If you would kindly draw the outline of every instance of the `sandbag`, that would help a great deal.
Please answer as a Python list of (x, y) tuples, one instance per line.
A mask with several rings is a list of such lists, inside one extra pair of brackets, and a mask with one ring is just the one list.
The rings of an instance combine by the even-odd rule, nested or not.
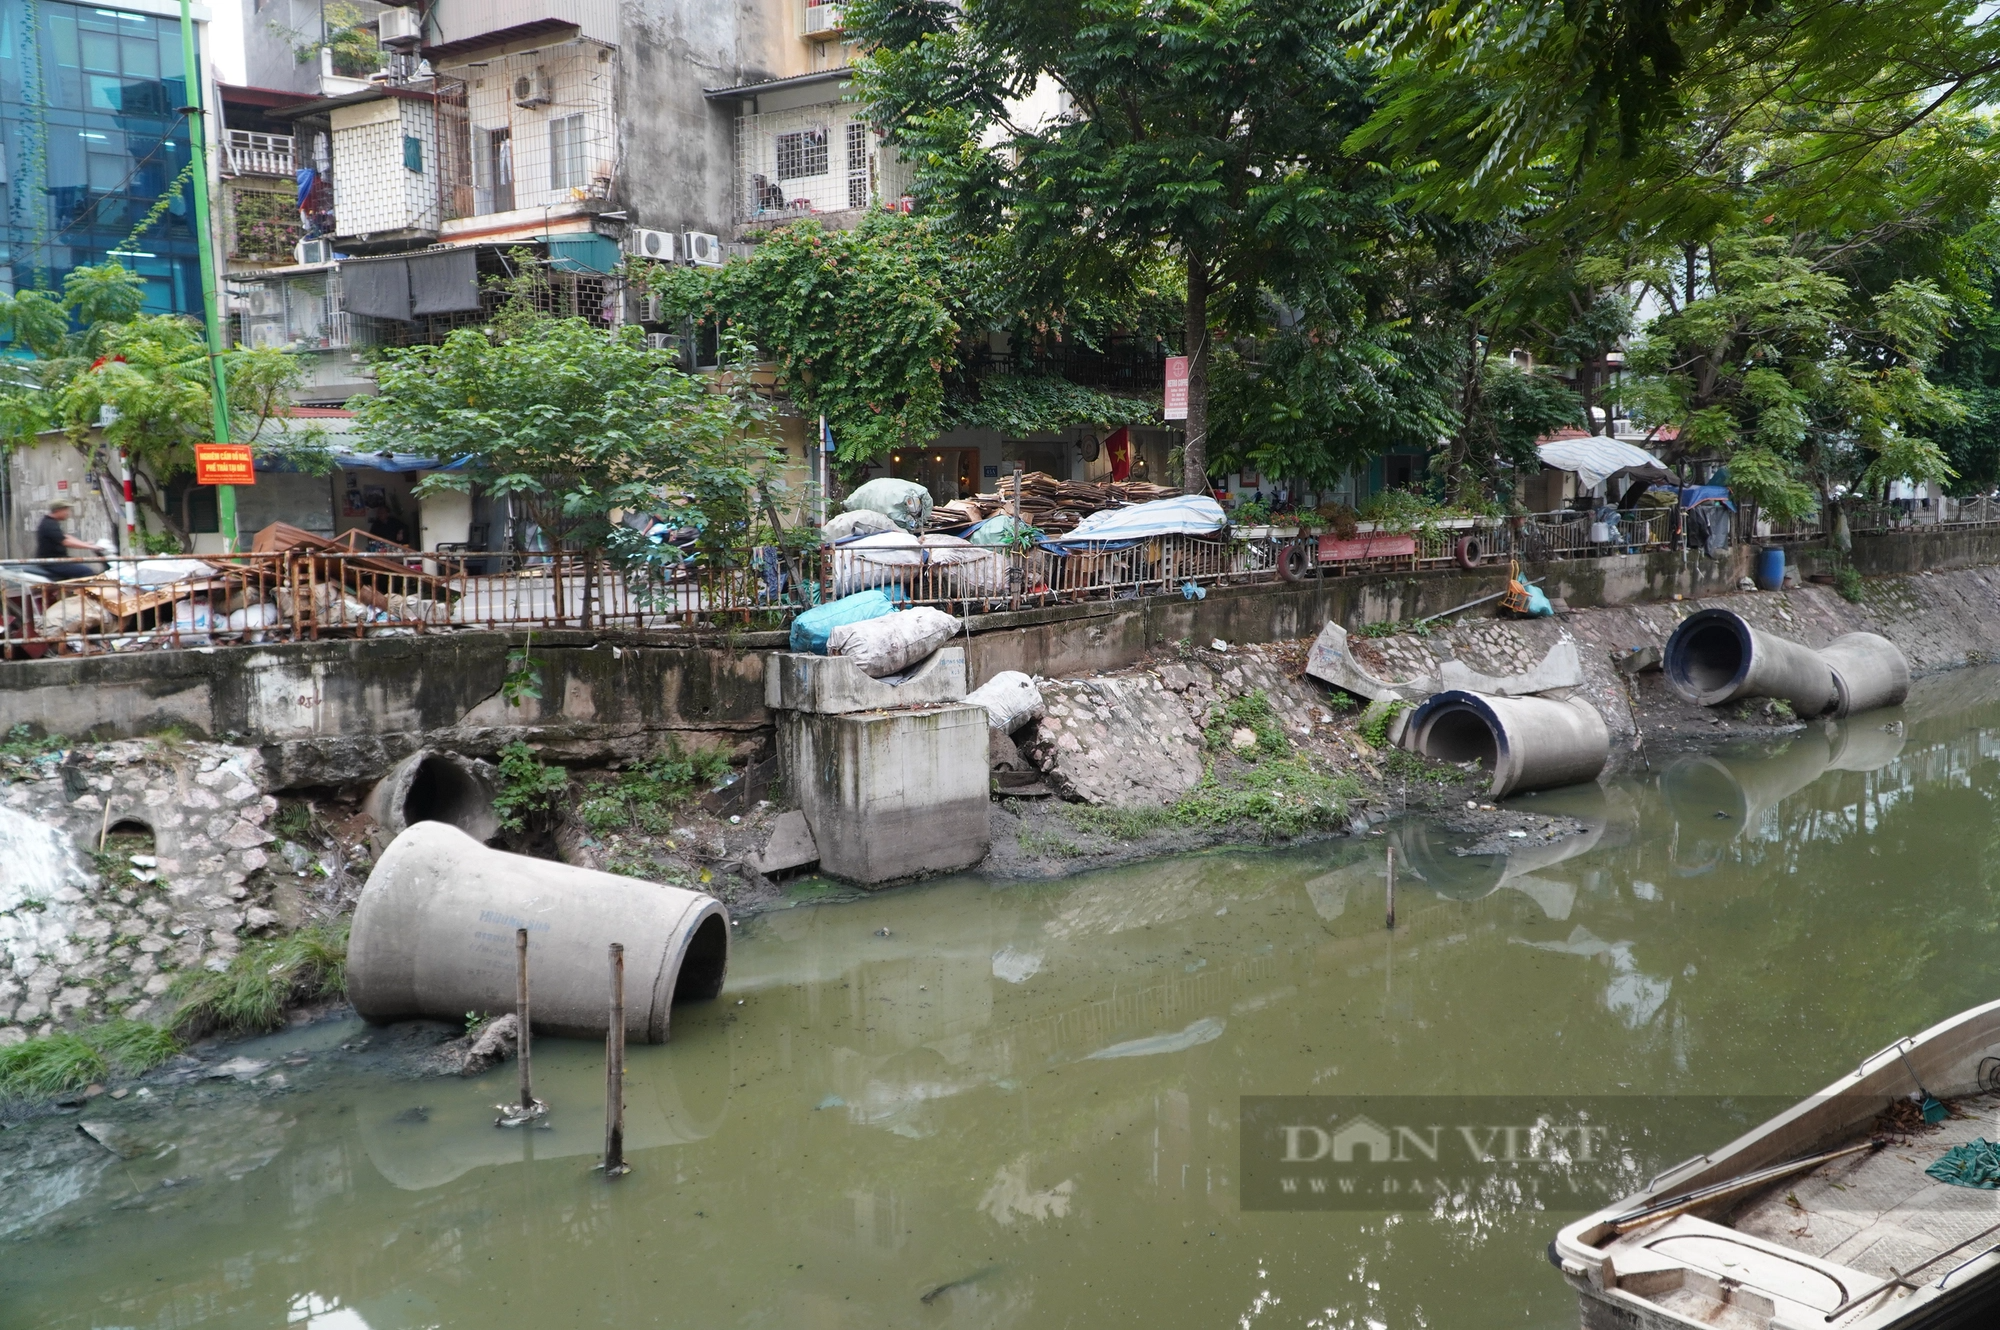
[(914, 531), (928, 522), (933, 506), (931, 495), (925, 487), (914, 482), (887, 477), (881, 477), (861, 485), (842, 504), (843, 511), (871, 510), (889, 518), (901, 528)]
[(965, 702), (985, 707), (989, 715), (989, 728), (1010, 734), (1025, 724), (1044, 715), (1044, 701), (1032, 677), (1019, 671), (1002, 671), (979, 688), (968, 694)]
[(830, 634), (839, 627), (891, 614), (906, 597), (899, 586), (868, 590), (814, 607), (803, 612), (794, 620), (790, 630), (789, 647), (794, 652), (828, 655)]
[(971, 531), (967, 537), (971, 544), (990, 547), (1006, 547), (1014, 544), (1019, 533), (1032, 533), (1034, 528), (1025, 522), (1017, 520), (1011, 513), (1001, 513), (987, 519)]
[(877, 679), (897, 674), (924, 660), (959, 631), (959, 620), (932, 607), (918, 606), (901, 612), (835, 627), (829, 638), (827, 654), (850, 657), (864, 674)]
[(871, 535), (898, 530), (896, 523), (882, 513), (864, 508), (838, 514), (829, 520), (821, 529), (822, 540), (831, 543), (857, 536)]

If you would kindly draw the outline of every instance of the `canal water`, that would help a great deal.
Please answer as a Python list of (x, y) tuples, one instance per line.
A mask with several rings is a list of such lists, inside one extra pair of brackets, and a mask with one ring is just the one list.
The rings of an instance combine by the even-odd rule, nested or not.
[[(0, 1327), (304, 1327), (308, 1330), (671, 1325), (697, 1327), (1569, 1327), (1576, 1304), (1542, 1251), (1577, 1202), (1482, 1192), (1400, 1212), (1245, 1210), (1239, 1202), (1241, 1101), (1257, 1095), (1626, 1096), (1645, 1106), (1812, 1092), (1893, 1038), (2000, 993), (2000, 672), (1979, 669), (1924, 682), (1908, 707), (1769, 745), (1670, 755), (1612, 786), (1520, 801), (1584, 818), (1591, 831), (1566, 845), (1463, 857), (1434, 825), (1392, 824), (1382, 834), (1281, 852), (1225, 851), (1032, 886), (959, 878), (852, 903), (796, 906), (741, 928), (724, 999), (677, 1010), (672, 1044), (630, 1049), (629, 1176), (610, 1185), (590, 1171), (603, 1137), (601, 1048), (543, 1040), (535, 1056), (552, 1129), (502, 1132), (490, 1124), (513, 1067), (474, 1079), (402, 1079), (343, 1060), (338, 1045), (394, 1036), (347, 1021), (286, 1033), (240, 1050), (272, 1065), (247, 1084), (206, 1081), (0, 1133)], [(1400, 846), (1399, 928), (1382, 926), (1383, 859)], [(1690, 1152), (1664, 1136), (1640, 1176)], [(1709, 1145), (1741, 1128), (1711, 1108)], [(104, 1146), (73, 1128), (97, 1120)]]

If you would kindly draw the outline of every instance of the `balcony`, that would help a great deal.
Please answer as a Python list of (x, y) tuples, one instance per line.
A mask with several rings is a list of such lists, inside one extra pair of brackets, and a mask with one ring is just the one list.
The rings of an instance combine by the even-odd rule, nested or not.
[(845, 31), (843, 5), (838, 3), (812, 3), (808, 0), (800, 0), (800, 35), (809, 40), (823, 41), (839, 37)]
[(293, 178), (295, 173), (294, 140), (293, 136), (231, 130), (226, 135), (227, 174), (236, 176), (249, 175)]

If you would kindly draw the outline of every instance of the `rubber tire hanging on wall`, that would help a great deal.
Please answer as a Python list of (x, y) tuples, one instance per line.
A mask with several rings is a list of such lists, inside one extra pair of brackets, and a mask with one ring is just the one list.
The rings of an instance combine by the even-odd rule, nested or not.
[(1311, 564), (1306, 547), (1297, 541), (1285, 545), (1278, 551), (1276, 565), (1279, 576), (1286, 582), (1296, 582), (1304, 580), (1311, 574)]
[(1453, 557), (1460, 567), (1470, 570), (1478, 568), (1486, 555), (1483, 543), (1477, 536), (1467, 535), (1457, 539), (1453, 546)]

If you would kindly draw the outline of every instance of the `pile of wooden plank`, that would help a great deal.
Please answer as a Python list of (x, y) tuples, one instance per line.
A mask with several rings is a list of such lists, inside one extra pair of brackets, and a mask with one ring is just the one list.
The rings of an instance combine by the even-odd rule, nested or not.
[[(1047, 532), (1062, 533), (1073, 529), (1085, 516), (1098, 512), (1180, 495), (1180, 489), (1137, 481), (1113, 482), (1065, 482), (1038, 471), (1023, 474), (1020, 484), (1020, 515), (1026, 523)], [(932, 526), (949, 527), (980, 521), (1013, 509), (1014, 477), (1002, 476), (997, 491), (964, 498), (939, 506), (933, 511)]]

